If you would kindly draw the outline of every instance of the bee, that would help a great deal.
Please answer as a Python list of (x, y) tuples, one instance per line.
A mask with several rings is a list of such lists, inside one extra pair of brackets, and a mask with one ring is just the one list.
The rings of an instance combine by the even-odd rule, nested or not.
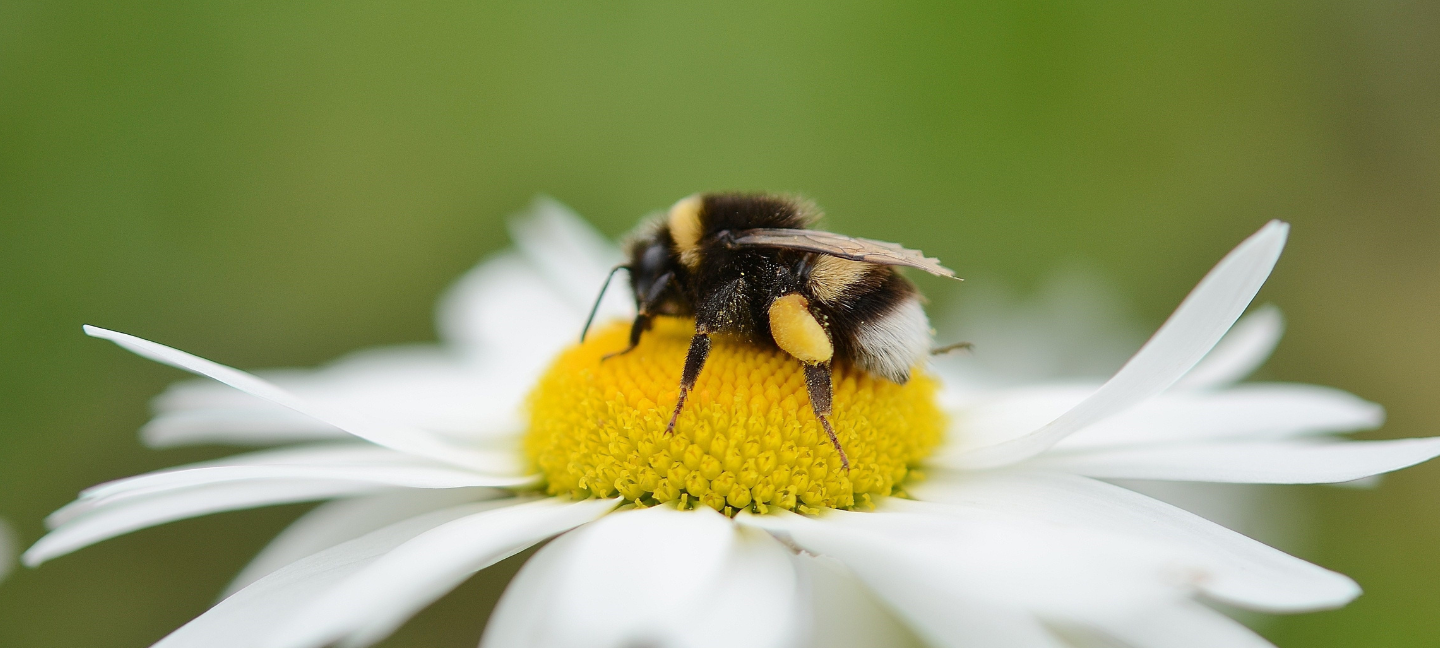
[(582, 342), (615, 271), (627, 269), (638, 312), (630, 328), (628, 347), (604, 357), (608, 358), (634, 350), (656, 316), (694, 317), (695, 327), (679, 382), (679, 396), (665, 433), (670, 434), (706, 362), (714, 333), (732, 334), (755, 344), (779, 348), (802, 363), (811, 407), (848, 471), (850, 464), (832, 427), (832, 366), (841, 362), (901, 385), (908, 381), (911, 368), (931, 353), (931, 330), (916, 287), (895, 269), (904, 266), (955, 279), (954, 272), (919, 252), (886, 242), (856, 238), (808, 228), (822, 215), (814, 203), (782, 195), (743, 193), (706, 193), (682, 198), (662, 217), (642, 226), (626, 245), (627, 261), (611, 271), (581, 334)]

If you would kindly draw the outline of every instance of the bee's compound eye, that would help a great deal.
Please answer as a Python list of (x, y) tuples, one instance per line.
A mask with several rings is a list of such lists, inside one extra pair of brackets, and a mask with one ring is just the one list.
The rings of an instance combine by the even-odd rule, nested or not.
[(666, 265), (669, 252), (664, 245), (659, 243), (649, 246), (644, 252), (640, 260), (640, 264), (642, 273), (648, 275), (655, 275), (660, 273)]

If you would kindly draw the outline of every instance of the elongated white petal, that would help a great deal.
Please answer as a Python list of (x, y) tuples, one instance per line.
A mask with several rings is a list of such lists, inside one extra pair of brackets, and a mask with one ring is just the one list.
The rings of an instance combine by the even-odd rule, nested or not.
[(1243, 385), (1219, 391), (1173, 391), (1158, 396), (1071, 436), (1056, 445), (1054, 451), (1133, 445), (1158, 445), (1226, 440), (1245, 441), (1277, 440), (1300, 436), (1340, 433), (1378, 428), (1385, 419), (1383, 407), (1339, 390), (1311, 385), (1259, 383)]
[[(1047, 606), (1039, 599), (1048, 598), (1050, 603), (1079, 595), (1066, 589), (1078, 586), (1073, 569), (1050, 572), (1049, 568), (1058, 566), (1053, 558), (1042, 554), (1028, 555), (1038, 544), (1055, 540), (1054, 549), (1065, 552), (1064, 541), (1026, 530), (1022, 534), (978, 518), (962, 525), (938, 517), (899, 514), (833, 512), (818, 520), (787, 513), (758, 516), (741, 513), (736, 521), (764, 529), (807, 550), (838, 559), (931, 645), (950, 647), (975, 646), (1056, 648), (1063, 646), (1033, 615)], [(1092, 582), (1104, 608), (1114, 604), (1121, 583), (1131, 580), (1117, 570)], [(1126, 596), (1155, 596), (1154, 588), (1137, 588)]]
[(540, 552), (515, 579), (497, 607), (481, 646), (507, 646), (620, 648), (637, 645), (662, 645), (686, 648), (708, 646), (794, 646), (799, 618), (794, 574), (787, 552), (770, 538), (738, 533), (731, 521), (708, 509), (681, 512), (658, 506), (649, 510), (618, 512), (560, 539)]
[[(604, 238), (570, 208), (547, 196), (540, 196), (533, 201), (527, 212), (511, 219), (509, 229), (515, 245), (555, 290), (582, 314), (586, 313), (598, 294), (599, 285), (611, 268), (623, 260), (620, 250)], [(601, 308), (610, 307), (600, 315), (619, 316), (626, 313), (629, 300), (623, 296), (624, 290), (618, 290), (623, 294), (608, 298)]]
[(1239, 320), (1235, 325), (1197, 365), (1174, 384), (1175, 389), (1199, 389), (1220, 387), (1241, 381), (1260, 367), (1273, 352), (1284, 332), (1284, 319), (1279, 309), (1273, 305), (1267, 304), (1256, 309)]
[[(518, 364), (514, 353), (498, 354), (493, 357), (465, 358), (446, 348), (409, 345), (354, 352), (307, 375), (280, 384), (307, 401), (363, 414), (371, 420), (426, 429), (468, 442), (510, 435), (523, 428), (522, 401), (532, 383), (523, 377), (538, 367), (543, 367), (548, 354), (527, 365)], [(530, 339), (509, 340), (510, 347), (530, 346)]]
[(377, 492), (391, 488), (370, 483), (327, 481), (276, 481), (223, 483), (133, 499), (86, 513), (68, 520), (38, 541), (24, 555), (24, 563), (31, 567), (97, 542), (137, 530), (173, 521), (219, 512)]
[(499, 506), (510, 504), (515, 500), (501, 500), (451, 508), (405, 520), (309, 556), (275, 571), (226, 599), (157, 643), (153, 648), (257, 648), (281, 625), (291, 620), (300, 608), (410, 539), (447, 522)]
[[(805, 635), (805, 618), (792, 555), (768, 534), (735, 530), (730, 524), (716, 525), (709, 510), (691, 512), (712, 520), (688, 520), (665, 508), (665, 513), (648, 513), (649, 520), (632, 520), (624, 527), (669, 528), (657, 537), (631, 536), (641, 546), (612, 556), (613, 564), (598, 554), (622, 536), (608, 537), (612, 529), (592, 534), (589, 527), (558, 539), (534, 556), (505, 591), (481, 640), (481, 647), (570, 647), (625, 648), (634, 645), (662, 645), (680, 648), (740, 647), (771, 648), (798, 647)], [(702, 564), (690, 566), (684, 540), (697, 540), (702, 542), (693, 558)], [(642, 548), (667, 541), (676, 544), (660, 553), (641, 553)], [(626, 572), (617, 583), (605, 579), (621, 570)], [(658, 525), (653, 518), (669, 517)]]
[(930, 460), (942, 465), (958, 464), (975, 451), (1002, 444), (1025, 436), (1053, 421), (1095, 393), (1100, 384), (1078, 383), (1057, 383), (1007, 389), (982, 395), (973, 395), (967, 399), (950, 404), (947, 410), (951, 415), (951, 424), (945, 445)]
[[(1098, 529), (1176, 547), (1190, 554), (1205, 573), (1198, 586), (1208, 595), (1238, 606), (1277, 612), (1294, 612), (1342, 606), (1360, 593), (1357, 585), (1346, 577), (1291, 556), (1186, 511), (1120, 487), (1077, 476), (1035, 471), (999, 471), (967, 474), (941, 472), (910, 488), (913, 495), (928, 502), (977, 507), (1026, 516), (1039, 522)], [(893, 506), (926, 506), (896, 501)], [(951, 514), (946, 509), (934, 509), (936, 514)]]
[(500, 254), (476, 267), (458, 280), (441, 302), (438, 317), (441, 336), (455, 348), (473, 359), (504, 358), (522, 372), (539, 370), (555, 351), (577, 340), (584, 315), (554, 290), (520, 254), (512, 251)]
[(708, 509), (681, 512), (662, 507), (616, 514), (584, 530), (582, 541), (577, 545), (552, 595), (555, 608), (566, 614), (546, 628), (546, 646), (618, 646), (649, 640), (662, 642), (673, 618), (691, 611), (689, 603), (702, 596), (720, 576), (736, 536), (730, 521)]
[[(1120, 446), (1190, 443), (1218, 440), (1273, 440), (1297, 436), (1346, 432), (1377, 428), (1385, 421), (1382, 407), (1336, 389), (1309, 385), (1260, 383), (1243, 385), (1223, 390), (1171, 390), (1094, 424), (1056, 443), (1054, 451)], [(1094, 389), (1085, 385), (1054, 385), (1008, 390), (954, 409), (948, 445), (927, 461), (933, 465), (965, 469), (968, 451), (1021, 436), (1085, 399)]]
[[(279, 371), (273, 384), (314, 405), (348, 411), (383, 424), (424, 428), (465, 445), (494, 445), (523, 429), (521, 402), (531, 383), (509, 357), (479, 358), (470, 363), (426, 358), (428, 354), (386, 350), (358, 354), (312, 372)], [(186, 381), (173, 386), (154, 401), (159, 414), (140, 431), (146, 443), (158, 447), (200, 443), (260, 445), (312, 439), (354, 438), (349, 434), (325, 422), (213, 381)]]
[(507, 648), (513, 646), (524, 646), (530, 648), (542, 648), (541, 637), (549, 617), (563, 611), (555, 608), (552, 595), (557, 583), (568, 568), (581, 537), (580, 532), (571, 532), (560, 536), (548, 543), (528, 559), (507, 587), (490, 616), (481, 639), (480, 648)]
[(1102, 619), (1096, 624), (1100, 632), (1123, 645), (1138, 648), (1274, 648), (1272, 644), (1238, 622), (1202, 605), (1190, 601), (1154, 607), (1125, 619)]
[(338, 428), (300, 413), (277, 407), (273, 409), (222, 409), (184, 410), (159, 414), (142, 427), (140, 433), (143, 442), (153, 448), (164, 448), (195, 444), (212, 444), (274, 445), (302, 441), (348, 439), (353, 437)]
[[(262, 457), (239, 456), (232, 461), (213, 462), (164, 470), (102, 484), (83, 491), (86, 498), (103, 498), (130, 492), (170, 489), (208, 483), (256, 479), (330, 479), (356, 481), (374, 481), (419, 488), (448, 488), (474, 486), (512, 487), (533, 481), (534, 477), (518, 474), (518, 463), (512, 455), (496, 453), (487, 472), (466, 470), (375, 446), (352, 447), (356, 444), (334, 444), (333, 448), (303, 451), (304, 456), (289, 460), (262, 461)], [(263, 453), (280, 458), (286, 451)]]
[(614, 508), (616, 500), (591, 500), (571, 503), (551, 498), (474, 514), (433, 528), (397, 547), (326, 592), (323, 596), (301, 608), (292, 621), (280, 628), (266, 645), (276, 648), (309, 648), (339, 643), (345, 646), (368, 646), (393, 632), (409, 617), (477, 572), (542, 540), (598, 518)]
[(301, 399), (270, 383), (247, 373), (200, 358), (159, 344), (121, 333), (87, 325), (84, 332), (94, 337), (106, 339), (147, 358), (217, 380), (237, 389), (319, 419), (371, 442), (400, 451), (457, 465), (483, 468), (488, 460), (483, 454), (446, 441), (424, 430), (383, 425), (366, 420), (351, 413), (318, 406)]
[[(523, 370), (541, 366), (561, 345), (573, 343), (609, 269), (622, 260), (618, 250), (566, 208), (550, 199), (537, 199), (527, 211), (513, 219), (511, 229), (519, 251), (499, 254), (468, 272), (449, 289), (439, 305), (439, 327), (443, 338), (470, 356), (504, 356)], [(596, 321), (633, 316), (633, 301), (624, 286), (618, 285), (606, 294)]]
[(992, 467), (1014, 463), (1043, 452), (1068, 435), (1126, 409), (1168, 388), (1208, 353), (1243, 312), (1268, 276), (1283, 248), (1289, 225), (1273, 220), (1226, 256), (1196, 287), (1152, 338), (1097, 392), (1058, 418), (1031, 433), (993, 446), (976, 449), (953, 459), (954, 465), (970, 468)]
[(410, 489), (377, 495), (352, 497), (323, 503), (299, 518), (273, 539), (230, 583), (222, 595), (223, 599), (281, 568), (306, 557), (398, 522), (430, 512), (469, 503), (499, 498), (507, 494), (503, 491), (485, 488), (469, 489)]
[(891, 612), (882, 605), (850, 572), (843, 564), (832, 558), (801, 553), (794, 558), (805, 582), (811, 612), (810, 635), (806, 648), (924, 648), (920, 639)]
[[(528, 483), (531, 477), (490, 475), (460, 470), (425, 459), (364, 443), (332, 443), (247, 453), (108, 482), (84, 490), (78, 500), (51, 514), (47, 519), (48, 525), (57, 526), (86, 513), (133, 497), (146, 497), (165, 492), (228, 482), (277, 480), (292, 481), (333, 481), (416, 488), (457, 488), (481, 486), (505, 487)], [(496, 458), (496, 471), (515, 461), (507, 455)]]
[(96, 505), (101, 506), (126, 499), (192, 487), (231, 482), (266, 481), (324, 481), (363, 482), (396, 487), (430, 489), (446, 489), (476, 487), (513, 487), (535, 481), (529, 478), (497, 478), (466, 471), (442, 468), (406, 466), (368, 466), (346, 467), (314, 466), (235, 466), (231, 467), (198, 468), (132, 478), (114, 486), (125, 490), (95, 496)]
[[(683, 622), (674, 624), (672, 631), (676, 645), (692, 648), (727, 648), (741, 645), (756, 648), (787, 648), (798, 645), (810, 631), (805, 624), (794, 557), (771, 536), (760, 530), (742, 527), (737, 529), (739, 536), (717, 581), (710, 587), (705, 600), (696, 606)], [(744, 619), (744, 623), (736, 623), (736, 619)]]
[(1034, 467), (1104, 478), (1243, 483), (1302, 484), (1347, 482), (1412, 466), (1440, 455), (1440, 437), (1383, 441), (1218, 443), (1173, 445), (1138, 448), (1119, 448), (1048, 455), (1031, 462)]

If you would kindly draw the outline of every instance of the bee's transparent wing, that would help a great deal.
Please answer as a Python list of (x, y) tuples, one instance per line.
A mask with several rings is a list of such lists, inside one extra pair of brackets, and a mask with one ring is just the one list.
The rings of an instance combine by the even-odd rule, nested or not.
[(956, 278), (953, 271), (941, 265), (938, 259), (924, 256), (922, 252), (906, 248), (894, 243), (853, 237), (817, 230), (772, 228), (758, 228), (738, 231), (733, 234), (732, 244), (743, 247), (762, 247), (798, 250), (829, 255), (850, 260), (886, 265), (893, 265), (913, 267), (941, 277)]

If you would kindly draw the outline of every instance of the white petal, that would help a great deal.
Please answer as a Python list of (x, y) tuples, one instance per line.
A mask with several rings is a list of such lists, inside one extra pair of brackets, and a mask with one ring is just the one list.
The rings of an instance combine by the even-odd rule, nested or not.
[(583, 541), (577, 545), (552, 597), (555, 609), (564, 611), (563, 621), (547, 628), (548, 646), (621, 646), (663, 633), (675, 616), (690, 611), (687, 603), (701, 596), (718, 579), (736, 535), (730, 521), (708, 509), (681, 512), (661, 507), (613, 515), (583, 530)]
[(1382, 441), (1248, 442), (1169, 445), (1153, 447), (1119, 448), (1048, 454), (1027, 464), (1034, 467), (1104, 478), (1245, 483), (1302, 484), (1347, 482), (1412, 466), (1440, 455), (1440, 437)]
[[(277, 411), (294, 411), (269, 401), (205, 377), (189, 377), (172, 383), (151, 401), (152, 408), (159, 412), (190, 409), (233, 409)], [(253, 375), (288, 390), (314, 374), (316, 370), (307, 368), (274, 368), (252, 371)]]
[(1357, 585), (1346, 577), (1291, 556), (1183, 510), (1120, 487), (1077, 476), (1033, 471), (1001, 471), (974, 474), (936, 473), (922, 483), (909, 487), (913, 495), (926, 501), (999, 510), (1054, 524), (1093, 528), (1173, 546), (1192, 555), (1206, 575), (1199, 583), (1200, 589), (1214, 598), (1239, 606), (1277, 612), (1294, 612), (1342, 606), (1360, 593)]
[(1273, 648), (1272, 644), (1238, 622), (1200, 604), (1185, 602), (1155, 607), (1125, 619), (1107, 620), (1099, 625), (1100, 630), (1123, 645), (1138, 648)]
[(323, 503), (299, 518), (273, 539), (228, 585), (222, 596), (227, 597), (279, 569), (308, 556), (398, 522), (432, 511), (503, 496), (504, 492), (485, 488), (480, 489), (408, 490), (378, 495), (354, 497)]
[[(1261, 440), (1379, 428), (1384, 419), (1384, 408), (1342, 391), (1313, 385), (1258, 383), (1221, 390), (1173, 390), (1156, 396), (1123, 412), (1096, 423), (1058, 442), (1053, 451), (1145, 444), (1164, 444), (1228, 439)], [(1004, 390), (949, 408), (952, 420), (946, 445), (927, 461), (933, 465), (964, 469), (967, 452), (1021, 436), (1068, 410), (1094, 392), (1094, 386), (1082, 384), (1056, 384)]]
[[(612, 268), (623, 261), (620, 251), (568, 207), (547, 196), (540, 196), (533, 201), (527, 212), (511, 219), (510, 232), (516, 245), (559, 294), (564, 295), (569, 303), (587, 313), (599, 290), (599, 285)], [(625, 313), (626, 299), (607, 300), (612, 316)]]
[(801, 612), (807, 608), (801, 602), (794, 557), (768, 533), (755, 529), (742, 527), (737, 529), (739, 535), (718, 580), (709, 589), (703, 601), (698, 601), (683, 619), (678, 619), (672, 630), (676, 645), (686, 648), (728, 648), (734, 646), (757, 648), (784, 648), (797, 645), (809, 632)]
[[(538, 198), (526, 213), (513, 218), (511, 230), (520, 252), (505, 252), (481, 264), (457, 281), (441, 301), (438, 319), (442, 337), (471, 354), (514, 354), (527, 351), (516, 358), (527, 366), (543, 364), (560, 345), (573, 343), (609, 269), (622, 260), (619, 251), (569, 210), (549, 198)], [(604, 299), (596, 321), (633, 316), (633, 304), (623, 286), (615, 286)]]
[[(1020, 589), (1042, 597), (1053, 582), (1035, 583), (1026, 579), (1027, 562), (1017, 563), (1014, 581), (1008, 584), (996, 577), (994, 566), (1007, 566), (1015, 557), (1016, 546), (993, 536), (994, 527), (984, 523), (968, 525), (970, 534), (959, 525), (947, 525), (944, 520), (898, 514), (833, 512), (820, 520), (787, 513), (758, 516), (743, 513), (736, 518), (739, 523), (761, 527), (810, 551), (838, 559), (931, 645), (957, 648), (970, 646), (1059, 648), (1062, 644), (1042, 626), (1026, 606), (1009, 599)], [(891, 527), (885, 530), (858, 528), (847, 523), (851, 521)], [(1027, 548), (1045, 537), (1030, 536)], [(1023, 539), (1022, 535), (1006, 537), (1005, 541)], [(986, 552), (965, 555), (972, 550)], [(1043, 569), (1029, 573), (1038, 576)]]
[(581, 536), (580, 532), (571, 532), (562, 535), (545, 545), (530, 558), (511, 581), (491, 613), (480, 642), (480, 648), (541, 647), (540, 636), (544, 630), (547, 618), (557, 613), (553, 604), (552, 593), (569, 565)]
[(151, 526), (212, 513), (285, 503), (291, 503), (378, 492), (390, 488), (370, 483), (328, 481), (278, 481), (225, 483), (137, 498), (89, 512), (69, 520), (36, 542), (23, 556), (25, 564), (32, 567), (54, 558), (106, 539)]
[[(361, 413), (374, 420), (400, 425), (410, 425), (469, 440), (512, 430), (521, 426), (521, 404), (531, 384), (507, 352), (504, 357), (467, 359), (437, 347), (412, 345), (368, 350), (348, 355), (312, 373), (281, 385), (307, 400)], [(525, 340), (511, 340), (511, 347), (519, 346)]]
[(248, 393), (322, 420), (368, 441), (407, 453), (461, 466), (484, 466), (487, 460), (482, 454), (446, 441), (424, 430), (379, 424), (347, 412), (319, 406), (301, 399), (278, 387), (252, 375), (152, 342), (124, 334), (87, 325), (84, 330), (91, 336), (109, 340), (144, 357), (214, 379)]
[(309, 556), (276, 571), (231, 596), (157, 643), (153, 648), (255, 648), (281, 624), (291, 619), (299, 608), (403, 543), (430, 529), (455, 519), (515, 501), (501, 500), (452, 508), (409, 519)]
[(1241, 319), (1193, 369), (1174, 384), (1175, 389), (1198, 389), (1220, 387), (1243, 380), (1260, 367), (1269, 358), (1284, 333), (1284, 320), (1279, 308), (1268, 304), (1258, 308)]
[(1218, 391), (1178, 390), (1159, 395), (1122, 413), (1091, 426), (1055, 445), (1054, 452), (1124, 445), (1190, 443), (1223, 440), (1275, 440), (1304, 435), (1330, 434), (1378, 428), (1385, 419), (1383, 407), (1339, 390), (1311, 385), (1259, 383), (1243, 385)]
[(153, 448), (164, 448), (195, 444), (275, 445), (300, 441), (348, 439), (353, 437), (338, 428), (294, 411), (272, 405), (273, 409), (212, 409), (163, 412), (145, 424), (140, 431), (142, 442)]
[[(1105, 482), (1163, 502), (1189, 512), (1262, 543), (1286, 551), (1296, 551), (1309, 547), (1311, 507), (1304, 490), (1272, 485), (1206, 482), (1138, 480), (1105, 480)], [(1347, 486), (1358, 482), (1346, 482)]]
[(871, 648), (879, 646), (890, 648), (924, 648), (919, 638), (878, 601), (849, 571), (843, 564), (832, 558), (801, 553), (796, 556), (796, 562), (804, 576), (810, 598), (811, 634), (807, 648)]
[(524, 370), (537, 371), (557, 349), (577, 340), (584, 315), (551, 287), (518, 252), (505, 252), (476, 267), (458, 280), (448, 296), (442, 300), (438, 318), (442, 338), (472, 359), (503, 357)]
[(232, 467), (198, 468), (137, 477), (112, 486), (126, 490), (96, 496), (93, 501), (95, 509), (139, 497), (215, 484), (239, 482), (288, 481), (329, 481), (367, 483), (385, 486), (426, 489), (447, 489), (481, 487), (507, 487), (520, 485), (533, 480), (509, 478), (505, 479), (488, 478), (471, 472), (439, 468), (403, 466), (389, 467), (266, 466), (236, 466)]
[[(521, 405), (539, 362), (517, 363), (510, 356), (477, 358), (467, 363), (430, 347), (405, 346), (370, 350), (350, 355), (314, 371), (268, 371), (258, 375), (300, 399), (319, 407), (351, 412), (381, 424), (423, 428), (470, 445), (481, 441), (490, 445), (523, 429)], [(142, 438), (151, 445), (160, 446), (213, 442), (253, 445), (307, 439), (350, 436), (334, 426), (276, 404), (210, 381), (185, 381), (170, 388), (153, 402), (160, 414), (142, 429)]]
[(972, 468), (991, 467), (1013, 463), (1041, 453), (1066, 436), (1128, 408), (1167, 389), (1209, 352), (1243, 312), (1270, 273), (1282, 250), (1289, 225), (1273, 220), (1226, 256), (1196, 287), (1152, 338), (1097, 392), (1055, 420), (1028, 434), (988, 447), (976, 449), (954, 459), (954, 465)]
[(277, 648), (319, 647), (337, 643), (347, 646), (367, 646), (389, 635), (409, 617), (477, 572), (542, 540), (602, 516), (615, 507), (616, 500), (591, 500), (572, 503), (550, 498), (534, 502), (477, 513), (428, 530), (394, 549), (333, 587), (322, 596), (299, 609), (293, 620), (277, 631), (267, 645)]
[(560, 538), (537, 554), (511, 583), (492, 617), (481, 646), (526, 646), (620, 648), (633, 645), (698, 646), (791, 646), (798, 631), (795, 577), (786, 551), (769, 538), (738, 533), (731, 521), (708, 509), (680, 512), (662, 507), (617, 513)]
[[(457, 469), (374, 445), (359, 443), (332, 443), (247, 453), (113, 481), (85, 489), (78, 500), (51, 514), (47, 519), (48, 524), (56, 526), (85, 513), (131, 498), (227, 482), (279, 480), (290, 481), (333, 481), (419, 488), (507, 487), (527, 483), (532, 478), (481, 474)], [(497, 456), (493, 464), (497, 473), (512, 469), (513, 456)]]
[(956, 464), (975, 451), (1019, 438), (1058, 418), (1096, 392), (1100, 384), (1078, 383), (1054, 383), (999, 390), (991, 393), (973, 395), (946, 404), (951, 421), (945, 444), (932, 458), (933, 462), (942, 465)]

